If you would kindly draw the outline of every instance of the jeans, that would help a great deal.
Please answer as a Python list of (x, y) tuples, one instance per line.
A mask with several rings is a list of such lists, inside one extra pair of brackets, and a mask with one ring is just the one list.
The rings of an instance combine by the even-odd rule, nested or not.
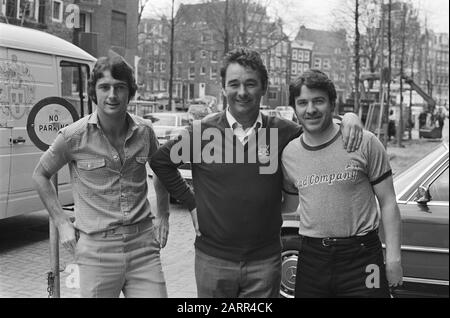
[(281, 282), (281, 255), (277, 254), (272, 257), (263, 260), (241, 261), (234, 261), (217, 258), (206, 254), (196, 248), (195, 263), (195, 272), (198, 296), (200, 298), (275, 298), (279, 297), (280, 286)]
[(124, 228), (130, 228), (125, 226), (115, 230), (110, 230), (99, 234), (89, 235), (82, 233), (76, 247), (75, 258), (80, 270), (80, 292), (82, 298), (118, 298), (122, 290), (125, 297), (140, 298), (167, 297), (167, 291), (160, 258), (160, 246), (156, 239), (155, 229), (152, 225), (145, 229), (134, 231), (120, 231)]
[(315, 238), (302, 237), (302, 245), (300, 250), (297, 268), (295, 297), (300, 298), (311, 298), (360, 297), (381, 298), (390, 297), (389, 289), (385, 271), (384, 260), (381, 243), (377, 235), (371, 235), (370, 238), (356, 243), (341, 245), (336, 245), (324, 246), (320, 240)]

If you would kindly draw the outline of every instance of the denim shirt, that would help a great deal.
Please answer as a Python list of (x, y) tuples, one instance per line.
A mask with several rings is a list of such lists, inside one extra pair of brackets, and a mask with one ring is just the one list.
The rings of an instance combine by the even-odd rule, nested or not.
[(142, 118), (127, 114), (129, 126), (124, 146), (125, 157), (122, 164), (118, 153), (105, 136), (98, 121), (97, 111), (61, 130), (51, 147), (42, 155), (40, 162), (46, 171), (53, 174), (65, 165), (69, 165), (75, 205), (75, 227), (84, 233), (91, 234), (100, 232), (124, 225), (137, 223), (147, 218), (154, 218), (150, 209), (150, 204), (147, 198), (147, 179), (146, 164), (158, 147), (158, 142), (150, 123)]

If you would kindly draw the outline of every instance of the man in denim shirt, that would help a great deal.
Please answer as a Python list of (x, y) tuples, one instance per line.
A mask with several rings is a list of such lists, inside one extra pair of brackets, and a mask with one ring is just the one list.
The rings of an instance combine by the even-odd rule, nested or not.
[[(74, 255), (80, 271), (81, 297), (118, 297), (121, 291), (127, 297), (167, 297), (167, 290), (160, 260), (160, 248), (165, 246), (168, 233), (168, 193), (155, 177), (154, 181), (159, 215), (156, 227), (147, 196), (147, 181), (146, 164), (158, 147), (158, 142), (151, 125), (143, 119), (127, 113), (127, 107), (137, 88), (131, 67), (120, 56), (99, 58), (95, 66), (88, 84), (89, 95), (97, 106), (96, 111), (60, 131), (52, 146), (43, 154), (33, 176), (36, 188), (58, 230), (62, 245)], [(69, 218), (63, 211), (50, 178), (66, 164), (69, 164), (75, 204), (75, 222), (73, 225)], [(77, 243), (77, 231), (80, 235)]]

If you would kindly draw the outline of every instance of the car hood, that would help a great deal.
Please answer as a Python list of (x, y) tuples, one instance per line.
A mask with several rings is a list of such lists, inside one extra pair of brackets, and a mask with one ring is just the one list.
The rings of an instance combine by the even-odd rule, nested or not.
[(443, 160), (444, 158), (449, 156), (449, 151), (448, 144), (442, 143), (434, 150), (428, 155), (413, 165), (405, 171), (397, 175), (393, 175), (394, 186), (397, 197), (397, 201), (401, 197), (404, 191), (412, 184), (416, 183), (415, 179), (416, 180), (421, 179), (422, 175), (428, 171), (428, 166), (434, 165)]

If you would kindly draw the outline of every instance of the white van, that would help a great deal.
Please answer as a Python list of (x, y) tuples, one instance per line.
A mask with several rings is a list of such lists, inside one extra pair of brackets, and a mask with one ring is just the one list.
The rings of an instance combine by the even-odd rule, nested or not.
[[(92, 105), (87, 96), (87, 79), (96, 59), (80, 48), (58, 37), (37, 30), (0, 23), (0, 219), (45, 209), (33, 187), (31, 175), (42, 153), (31, 141), (27, 133), (26, 127), (28, 115), (33, 106), (46, 97), (57, 96), (65, 98), (73, 104), (81, 117), (91, 112)], [(64, 167), (59, 174), (59, 195), (63, 204), (69, 204), (73, 202), (68, 169)]]

